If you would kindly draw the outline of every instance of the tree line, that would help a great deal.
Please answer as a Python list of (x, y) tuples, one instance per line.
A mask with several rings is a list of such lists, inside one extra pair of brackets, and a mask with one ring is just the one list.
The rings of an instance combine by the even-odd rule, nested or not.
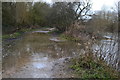
[[(2, 18), (3, 34), (10, 33), (11, 33), (17, 30), (24, 28), (32, 28), (49, 27), (54, 27), (58, 30), (62, 32), (66, 31), (67, 30), (71, 29), (70, 27), (76, 23), (80, 23), (79, 26), (80, 26), (82, 24), (89, 25), (89, 26), (85, 28), (88, 32), (91, 28), (91, 31), (96, 31), (96, 29), (100, 30), (102, 31), (104, 27), (105, 32), (106, 31), (108, 31), (112, 32), (115, 28), (117, 25), (117, 14), (116, 12), (104, 11), (97, 11), (97, 12), (93, 14), (90, 9), (91, 9), (92, 3), (88, 0), (84, 0), (86, 1), (76, 2), (72, 2), (74, 3), (68, 2), (57, 2), (52, 4), (48, 4), (43, 2), (33, 2), (35, 3), (29, 2), (3, 2), (2, 5)], [(74, 27), (78, 27), (78, 26), (74, 26)], [(101, 29), (102, 27), (102, 30)]]

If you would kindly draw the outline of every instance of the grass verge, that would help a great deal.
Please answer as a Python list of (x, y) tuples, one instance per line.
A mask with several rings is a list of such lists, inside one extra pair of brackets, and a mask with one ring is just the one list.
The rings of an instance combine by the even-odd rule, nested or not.
[(69, 67), (81, 78), (85, 78), (83, 79), (90, 78), (102, 78), (102, 80), (109, 80), (120, 79), (120, 73), (115, 70), (111, 67), (106, 64), (103, 60), (95, 60), (95, 59), (92, 54), (92, 53), (89, 55), (80, 56), (78, 59), (72, 59), (73, 64)]

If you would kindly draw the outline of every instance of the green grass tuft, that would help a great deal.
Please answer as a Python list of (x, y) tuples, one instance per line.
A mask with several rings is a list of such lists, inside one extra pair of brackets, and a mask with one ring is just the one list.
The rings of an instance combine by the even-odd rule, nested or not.
[[(94, 60), (94, 58), (90, 56), (84, 56), (86, 57), (81, 57), (78, 59), (73, 59), (72, 61), (74, 64), (69, 67), (78, 74), (80, 78), (106, 78), (104, 79), (102, 80), (110, 80), (114, 78), (119, 78), (119, 73), (109, 66), (103, 61), (99, 60), (101, 61)], [(111, 79), (106, 79), (109, 78)]]

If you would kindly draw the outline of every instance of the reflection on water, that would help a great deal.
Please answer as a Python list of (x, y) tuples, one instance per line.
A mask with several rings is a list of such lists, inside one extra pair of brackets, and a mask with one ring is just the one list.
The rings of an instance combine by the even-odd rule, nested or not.
[(96, 55), (97, 52), (97, 56), (102, 58), (104, 60), (110, 65), (117, 69), (118, 70), (120, 70), (120, 55), (118, 51), (118, 43), (117, 39), (119, 39), (114, 37), (116, 36), (112, 36), (111, 38), (111, 35), (108, 36), (108, 35), (104, 37), (110, 38), (112, 39), (104, 40), (106, 39), (102, 40), (99, 41), (93, 45), (93, 50)]
[[(33, 32), (35, 33), (30, 33), (25, 35), (23, 38), (23, 39), (17, 41), (16, 44), (17, 45), (11, 46), (7, 48), (3, 51), (3, 73), (8, 74), (10, 74), (12, 71), (9, 70), (17, 70), (17, 68), (22, 67), (24, 67), (26, 64), (30, 66), (26, 68), (30, 69), (24, 73), (20, 73), (23, 75), (20, 77), (30, 77), (30, 78), (43, 77), (43, 78), (48, 77), (48, 79), (51, 75), (51, 69), (53, 65), (53, 62), (59, 60), (72, 57), (80, 57), (78, 56), (82, 53), (85, 53), (85, 50), (83, 45), (81, 45), (82, 43), (68, 42), (70, 41), (55, 42), (50, 40), (48, 40), (52, 38), (47, 34), (42, 34), (38, 32)], [(116, 59), (118, 63), (118, 56), (116, 52), (114, 51), (118, 51), (117, 48), (118, 50), (117, 45), (119, 44), (114, 44), (114, 41), (110, 42), (112, 41), (105, 40), (101, 40), (98, 44), (94, 44), (93, 47), (94, 52), (99, 51), (98, 53), (100, 53), (100, 51), (102, 51), (102, 55), (107, 62), (111, 64), (116, 64)], [(117, 47), (112, 48), (113, 45)], [(29, 70), (33, 71), (31, 72), (29, 72)], [(28, 73), (30, 73), (30, 75), (28, 76)], [(103, 46), (102, 43), (105, 43)], [(112, 59), (111, 57), (112, 54)], [(101, 49), (103, 50), (100, 50)], [(99, 57), (99, 54), (98, 55)], [(32, 68), (29, 68), (30, 67)]]
[[(25, 35), (22, 40), (18, 40), (16, 44), (17, 45), (11, 46), (13, 47), (6, 48), (6, 49), (3, 53), (3, 72), (5, 73), (9, 72), (9, 70), (13, 69), (14, 67), (14, 69), (24, 66), (24, 65), (29, 63), (29, 65), (30, 65), (34, 68), (41, 69), (46, 67), (51, 67), (51, 62), (61, 59), (63, 59), (67, 57), (71, 57), (78, 56), (80, 53), (80, 51), (82, 47), (73, 42), (66, 41), (64, 42), (56, 42), (49, 40), (50, 38), (50, 36), (46, 34), (42, 34), (37, 32), (38, 33), (33, 32), (35, 33), (30, 33)], [(49, 68), (45, 68), (47, 69)]]

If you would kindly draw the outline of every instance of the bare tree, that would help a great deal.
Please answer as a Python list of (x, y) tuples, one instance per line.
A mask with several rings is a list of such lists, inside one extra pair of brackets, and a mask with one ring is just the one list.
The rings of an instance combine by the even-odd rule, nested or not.
[(82, 20), (82, 21), (86, 18), (84, 17), (91, 16), (90, 13), (90, 11), (92, 4), (90, 0), (83, 0), (79, 2), (74, 2), (74, 4), (76, 8), (74, 9), (76, 9), (75, 12), (76, 17), (75, 20)]

